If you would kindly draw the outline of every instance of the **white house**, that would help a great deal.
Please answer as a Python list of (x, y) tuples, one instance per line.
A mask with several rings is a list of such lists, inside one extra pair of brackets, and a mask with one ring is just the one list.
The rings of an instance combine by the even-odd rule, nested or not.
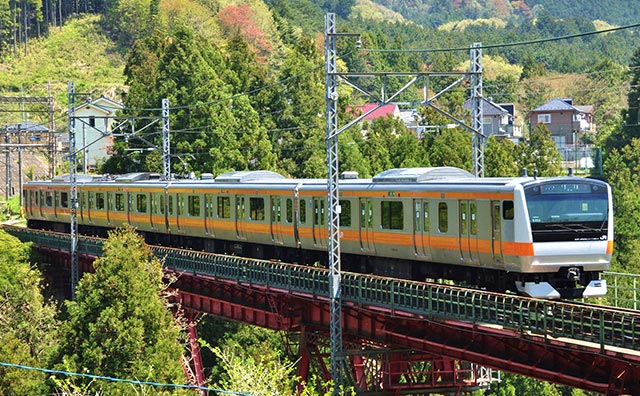
[(110, 155), (109, 151), (113, 144), (113, 138), (110, 134), (116, 112), (124, 107), (122, 103), (115, 101), (104, 96), (102, 96), (78, 106), (74, 109), (76, 120), (75, 128), (76, 134), (76, 150), (80, 151), (85, 159), (85, 164), (90, 168), (95, 168), (96, 164), (105, 160)]

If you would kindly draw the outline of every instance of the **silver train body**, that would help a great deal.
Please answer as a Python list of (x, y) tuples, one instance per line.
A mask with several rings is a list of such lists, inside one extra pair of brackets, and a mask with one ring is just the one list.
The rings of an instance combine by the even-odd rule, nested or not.
[[(598, 279), (600, 272), (609, 269), (613, 248), (613, 218), (611, 188), (602, 181), (573, 177), (537, 178), (477, 178), (460, 168), (394, 168), (369, 179), (341, 179), (340, 184), (340, 233), (343, 270), (414, 279), (448, 279), (497, 291), (512, 291), (539, 298), (576, 298), (600, 296), (606, 294), (606, 281)], [(288, 179), (270, 171), (243, 171), (195, 180), (163, 180), (147, 172), (116, 177), (77, 176), (78, 205), (77, 216), (80, 233), (104, 235), (108, 229), (130, 224), (143, 234), (148, 242), (226, 253), (310, 264), (327, 263), (327, 179)], [(29, 227), (68, 231), (71, 206), (69, 176), (28, 183), (24, 185), (25, 210)]]

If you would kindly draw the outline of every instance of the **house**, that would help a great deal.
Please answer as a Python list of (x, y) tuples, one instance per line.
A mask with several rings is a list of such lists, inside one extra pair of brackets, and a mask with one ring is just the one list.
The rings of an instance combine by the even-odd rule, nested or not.
[(583, 143), (580, 138), (586, 133), (595, 133), (596, 127), (594, 120), (594, 107), (590, 105), (580, 106), (573, 104), (572, 98), (556, 98), (532, 110), (529, 117), (531, 130), (535, 128), (537, 124), (545, 124), (548, 128), (562, 158), (564, 167), (589, 168), (594, 166), (592, 147)]
[(87, 167), (94, 168), (100, 162), (104, 161), (110, 154), (110, 149), (113, 144), (113, 138), (110, 134), (115, 115), (117, 111), (124, 108), (123, 104), (103, 96), (77, 106), (74, 111), (76, 119), (75, 129), (76, 137), (76, 149), (84, 154)]
[(589, 132), (595, 132), (594, 113), (594, 109), (592, 105), (584, 106), (575, 106), (571, 98), (556, 98), (532, 110), (529, 117), (531, 130), (535, 128), (537, 124), (545, 124), (549, 130), (552, 138), (558, 147), (560, 149), (568, 145), (574, 146), (577, 142), (582, 134)]
[[(481, 102), (483, 119), (483, 132), (486, 137), (493, 135), (512, 138), (521, 136), (521, 128), (514, 123), (515, 117), (515, 106), (512, 104), (500, 104), (493, 102), (492, 98), (481, 98)], [(463, 107), (471, 111), (473, 108), (472, 98), (463, 103)]]
[(379, 104), (375, 103), (367, 103), (367, 104), (348, 107), (347, 110), (349, 112), (354, 116), (354, 118), (364, 114), (368, 114), (363, 118), (363, 121), (370, 121), (377, 118), (386, 117), (401, 118), (401, 113), (399, 108), (397, 104), (385, 104), (376, 109)]

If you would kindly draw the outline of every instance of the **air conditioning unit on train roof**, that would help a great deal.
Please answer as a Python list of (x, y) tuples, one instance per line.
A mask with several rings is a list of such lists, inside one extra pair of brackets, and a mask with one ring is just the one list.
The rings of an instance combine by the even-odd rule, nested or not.
[(420, 182), (436, 180), (440, 180), (454, 178), (471, 178), (476, 177), (467, 171), (456, 167), (424, 167), (420, 168), (397, 168), (384, 171), (373, 177), (373, 183), (403, 183)]
[(225, 173), (216, 177), (214, 182), (225, 183), (246, 183), (270, 180), (277, 180), (286, 179), (285, 177), (278, 173), (272, 171), (262, 170), (258, 170), (254, 171), (233, 171)]

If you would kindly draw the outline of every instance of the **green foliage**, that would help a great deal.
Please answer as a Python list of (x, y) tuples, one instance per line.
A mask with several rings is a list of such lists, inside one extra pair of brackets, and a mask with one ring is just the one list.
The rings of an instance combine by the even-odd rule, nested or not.
[(503, 139), (499, 140), (494, 137), (496, 136), (490, 136), (487, 142), (484, 154), (485, 158), (484, 164), (485, 176), (488, 177), (511, 177), (518, 176), (519, 172), (516, 161), (516, 155), (517, 149), (515, 144), (510, 139)]
[[(170, 313), (163, 295), (166, 287), (162, 282), (162, 265), (153, 255), (140, 236), (131, 227), (110, 232), (109, 238), (104, 244), (102, 257), (94, 262), (95, 274), (84, 274), (77, 287), (76, 301), (67, 302), (68, 320), (64, 325), (60, 350), (56, 359), (57, 367), (71, 372), (85, 372), (98, 375), (165, 383), (184, 383), (185, 379), (180, 363), (183, 347), (179, 341), (180, 329)], [(83, 387), (105, 394), (116, 394), (124, 392), (123, 385), (88, 381), (78, 378), (63, 379), (66, 385)]]
[(551, 138), (549, 129), (543, 124), (537, 124), (530, 136), (528, 144), (521, 144), (517, 146), (516, 159), (517, 169), (527, 169), (529, 175), (533, 175), (536, 170), (539, 176), (557, 176), (563, 173), (561, 164), (562, 159), (557, 147)]
[(490, 389), (484, 392), (484, 396), (560, 396), (562, 395), (559, 389), (555, 386), (547, 382), (541, 381), (526, 377), (507, 373), (503, 373), (501, 382), (492, 384)]
[(430, 162), (432, 166), (449, 166), (458, 167), (470, 171), (472, 170), (472, 137), (469, 132), (460, 128), (444, 129), (434, 133), (427, 134), (423, 140)]
[(614, 130), (606, 140), (606, 146), (611, 149), (619, 149), (631, 143), (634, 138), (640, 138), (640, 50), (639, 46), (634, 53), (630, 63), (631, 75), (630, 87), (627, 100), (628, 108), (622, 112), (623, 121), (619, 128)]
[[(41, 273), (29, 264), (30, 247), (22, 243), (16, 238), (0, 230), (0, 299), (0, 355), (3, 362), (41, 367), (46, 367), (51, 354), (55, 351), (58, 324), (55, 319), (56, 311), (54, 306), (44, 300), (41, 291)], [(24, 370), (0, 367), (0, 395), (21, 395), (46, 394), (46, 376), (42, 373), (30, 373), (26, 376)]]
[(640, 245), (640, 198), (640, 151), (640, 139), (633, 139), (629, 145), (625, 146), (620, 150), (614, 149), (608, 156), (604, 164), (604, 177), (612, 185), (615, 212), (614, 225), (616, 247), (614, 251), (614, 268), (623, 272), (640, 273), (640, 261), (637, 256), (637, 250)]

